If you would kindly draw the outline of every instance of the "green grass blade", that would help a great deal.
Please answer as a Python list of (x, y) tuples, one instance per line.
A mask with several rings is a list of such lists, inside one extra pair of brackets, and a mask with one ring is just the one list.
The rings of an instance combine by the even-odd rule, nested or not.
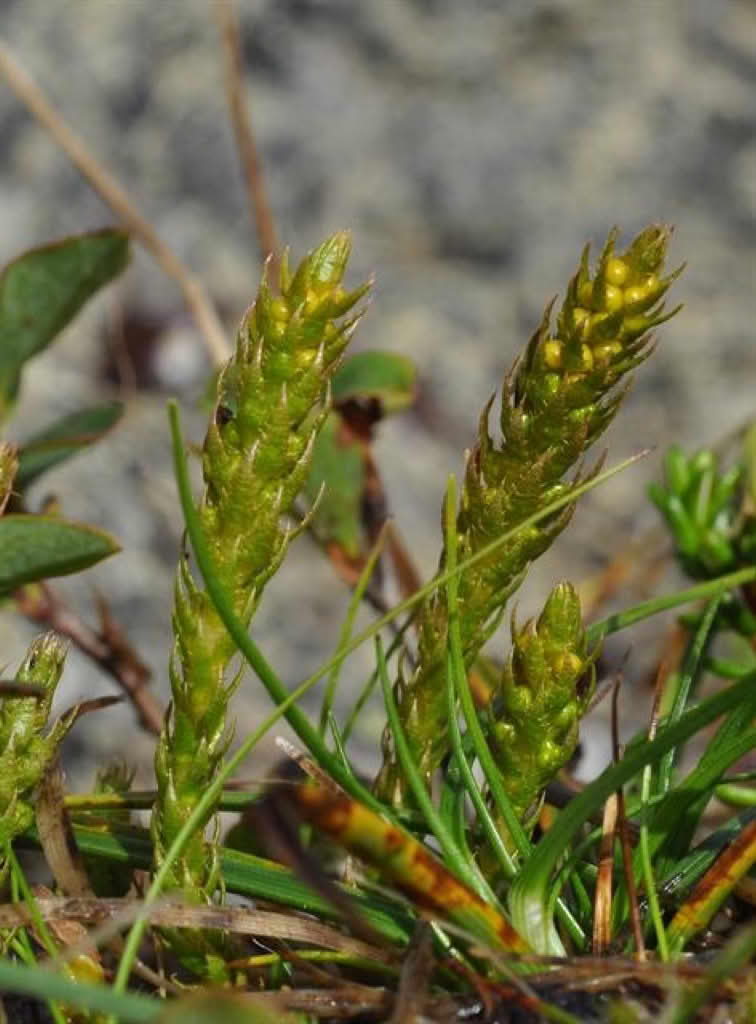
[[(379, 674), (377, 666), (359, 693), (351, 710), (346, 718), (342, 734), (342, 742), (346, 744), (354, 729), (359, 716), (370, 698), (379, 680)], [(400, 648), (403, 642), (405, 633), (412, 623), (411, 615), (402, 625), (394, 636), (386, 653), (387, 660)]]
[(332, 709), (339, 681), (341, 668), (346, 657), (346, 649), (353, 632), (355, 620), (361, 605), (362, 600), (373, 575), (374, 569), (383, 549), (386, 530), (382, 530), (368, 557), (352, 594), (341, 632), (337, 652), (344, 652), (331, 668), (324, 694), (320, 714), (320, 731), (323, 736), (325, 733), (329, 715)]
[(400, 719), (387, 669), (380, 638), (376, 638), (376, 653), (388, 720), (400, 766), (416, 802), (426, 820), (430, 831), (438, 841), (447, 867), (462, 881), (486, 901), (491, 898), (491, 891), (477, 870), (471, 871), (469, 864), (459, 849), (448, 826), (434, 806), (410, 750)]
[[(309, 680), (317, 681), (344, 657), (378, 634), (381, 630), (405, 612), (409, 611), (424, 601), (433, 590), (446, 584), (451, 576), (457, 576), (471, 566), (492, 556), (500, 548), (508, 543), (522, 531), (551, 516), (565, 506), (571, 504), (584, 494), (606, 482), (638, 461), (645, 453), (630, 457), (598, 475), (571, 489), (560, 497), (544, 506), (471, 556), (458, 564), (453, 571), (448, 569), (434, 577), (431, 581), (394, 607), (351, 640), (345, 648), (337, 651), (334, 655), (321, 665)], [(756, 579), (756, 569), (748, 571), (747, 580)], [(670, 607), (685, 603), (675, 598)], [(655, 612), (649, 611), (643, 618)]]
[(669, 959), (669, 950), (656, 885), (649, 842), (649, 832), (646, 815), (644, 814), (651, 791), (653, 769), (651, 764), (646, 764), (643, 770), (641, 788), (641, 799), (642, 817), (640, 831), (638, 851), (641, 865), (641, 872), (648, 901), (649, 913), (656, 937), (658, 954), (661, 961), (666, 963)]
[(749, 567), (717, 578), (674, 593), (657, 597), (612, 615), (589, 626), (587, 632), (588, 646), (592, 648), (608, 635), (615, 633), (661, 612), (673, 609), (695, 601), (713, 598), (742, 585), (756, 580), (756, 567)]
[[(514, 925), (536, 950), (546, 952), (550, 947), (550, 935), (554, 925), (543, 913), (552, 872), (585, 822), (600, 809), (607, 798), (637, 774), (645, 765), (657, 762), (666, 751), (686, 740), (718, 717), (732, 708), (747, 705), (752, 716), (756, 710), (756, 673), (713, 696), (683, 715), (678, 722), (665, 728), (654, 740), (634, 747), (617, 763), (610, 766), (561, 812), (558, 819), (525, 863), (510, 892), (510, 904)], [(756, 737), (754, 733), (745, 740), (745, 750)]]
[[(667, 716), (670, 723), (677, 721), (683, 712), (702, 672), (704, 658), (712, 638), (716, 618), (723, 595), (718, 595), (709, 602), (697, 631), (690, 641), (679, 672), (675, 674), (677, 684), (674, 692), (664, 697), (660, 708), (661, 716)], [(656, 792), (666, 793), (670, 789), (674, 765), (678, 754), (677, 748), (673, 748), (665, 754), (659, 765)]]
[(474, 807), (480, 824), (505, 878), (512, 880), (517, 872), (516, 865), (503, 840), (489, 811), (465, 754), (457, 716), (456, 699), (457, 690), (454, 683), (454, 678), (450, 654), (447, 658), (447, 699), (451, 746), (456, 762), (467, 792)]
[(14, 964), (5, 959), (0, 959), (0, 990), (30, 996), (34, 998), (54, 1000), (95, 1013), (108, 1014), (116, 1018), (120, 1024), (147, 1024), (157, 1019), (165, 1005), (158, 999), (136, 994), (121, 994), (109, 987), (88, 985), (70, 980), (45, 968)]

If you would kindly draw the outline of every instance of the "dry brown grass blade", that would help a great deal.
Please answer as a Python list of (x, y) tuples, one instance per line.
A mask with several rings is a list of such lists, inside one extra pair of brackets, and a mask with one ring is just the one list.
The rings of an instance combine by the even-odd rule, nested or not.
[(83, 860), (79, 852), (63, 799), (64, 793), (59, 758), (56, 756), (45, 772), (40, 785), (35, 810), (40, 843), (48, 865), (58, 886), (67, 896), (80, 897), (89, 897), (94, 895)]
[(408, 599), (421, 588), (423, 582), (419, 572), (411, 558), (395, 521), (387, 520), (388, 534), (388, 548), (398, 583), (402, 599)]
[[(204, 929), (216, 928), (230, 933), (301, 943), (333, 950), (380, 963), (389, 962), (392, 958), (385, 950), (343, 933), (310, 917), (247, 908), (196, 906), (163, 900), (148, 908), (149, 921), (156, 926)], [(141, 913), (141, 901), (133, 899), (63, 898), (62, 897), (37, 898), (37, 910), (46, 922), (77, 921), (84, 924), (99, 924), (107, 918), (112, 919), (118, 928), (128, 925)], [(0, 928), (13, 928), (30, 924), (31, 916), (23, 904), (0, 905)], [(108, 928), (98, 938), (110, 939), (113, 930)], [(89, 942), (96, 941), (98, 933), (90, 933)]]
[(616, 553), (605, 568), (581, 581), (577, 586), (584, 617), (590, 619), (596, 616), (602, 607), (616, 595), (620, 589), (631, 585), (643, 594), (650, 594), (673, 554), (666, 530), (660, 527), (653, 527), (641, 537), (632, 541)]
[(270, 260), (268, 277), (270, 286), (276, 288), (279, 277), (280, 263), (280, 247), (269, 202), (263, 173), (251, 124), (251, 118), (245, 94), (244, 69), (237, 22), (234, 13), (232, 0), (216, 0), (215, 9), (223, 50), (226, 94), (237, 147), (243, 171), (250, 216), (256, 234), (262, 261)]
[(603, 955), (609, 947), (611, 936), (612, 884), (618, 806), (617, 795), (614, 794), (607, 799), (604, 809), (595, 897), (593, 928), (593, 954), (599, 956)]
[(275, 992), (264, 992), (244, 997), (243, 1002), (252, 1009), (257, 1006), (269, 1012), (294, 1011), (318, 1018), (323, 1017), (333, 1021), (347, 1020), (369, 1014), (371, 1019), (383, 1020), (383, 1014), (389, 1010), (393, 999), (392, 993), (383, 988), (353, 984), (341, 985), (334, 989), (314, 988), (300, 988)]
[(48, 100), (37, 84), (19, 62), (6, 42), (0, 39), (0, 71), (15, 94), (47, 131), (55, 142), (66, 154), (82, 175), (112, 209), (122, 223), (147, 250), (161, 267), (179, 286), (201, 332), (212, 360), (217, 365), (224, 363), (231, 354), (225, 332), (214, 307), (198, 278), (187, 269), (176, 255), (158, 235), (148, 220), (136, 209), (124, 188), (111, 172), (104, 167)]
[(423, 921), (419, 923), (411, 940), (402, 966), (397, 994), (389, 1024), (418, 1024), (424, 1017), (424, 1009), (429, 993), (430, 982), (435, 963), (433, 948), (433, 933), (429, 924)]

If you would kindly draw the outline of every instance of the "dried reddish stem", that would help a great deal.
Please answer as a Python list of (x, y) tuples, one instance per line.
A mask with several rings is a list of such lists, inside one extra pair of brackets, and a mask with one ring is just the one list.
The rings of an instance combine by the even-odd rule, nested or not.
[(16, 591), (14, 597), (17, 609), (28, 619), (67, 637), (86, 655), (117, 681), (135, 708), (140, 725), (153, 735), (159, 735), (165, 711), (148, 686), (152, 673), (129, 645), (123, 630), (113, 619), (103, 598), (96, 595), (101, 624), (99, 633), (89, 627), (57, 597), (47, 584), (43, 582), (26, 586)]
[(256, 233), (261, 256), (263, 261), (269, 258), (271, 262), (269, 277), (270, 282), (277, 282), (279, 277), (280, 248), (252, 127), (251, 117), (244, 90), (244, 70), (237, 22), (235, 18), (231, 0), (216, 0), (215, 9), (223, 50), (226, 91), (234, 134), (243, 172), (251, 220)]

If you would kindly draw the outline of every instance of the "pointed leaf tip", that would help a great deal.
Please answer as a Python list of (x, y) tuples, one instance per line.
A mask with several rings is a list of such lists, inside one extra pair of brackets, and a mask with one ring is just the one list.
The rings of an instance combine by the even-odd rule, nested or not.
[(10, 592), (25, 583), (80, 571), (119, 551), (121, 546), (110, 534), (91, 526), (50, 516), (6, 515), (0, 519), (0, 594)]

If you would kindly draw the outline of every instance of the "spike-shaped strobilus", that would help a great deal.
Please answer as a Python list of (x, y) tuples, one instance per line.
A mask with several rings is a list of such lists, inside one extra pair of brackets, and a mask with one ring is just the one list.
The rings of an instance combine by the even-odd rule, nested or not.
[[(614, 250), (618, 232), (611, 232), (593, 275), (590, 270), (587, 246), (554, 325), (552, 321), (553, 302), (547, 307), (541, 323), (502, 388), (499, 422), (501, 441), (493, 441), (488, 430), (493, 397), (483, 409), (476, 443), (468, 458), (457, 523), (459, 562), (468, 558), (554, 500), (569, 493), (574, 484), (565, 477), (612, 420), (628, 386), (619, 386), (627, 373), (645, 359), (651, 351), (650, 330), (674, 314), (664, 310), (663, 298), (679, 271), (663, 276), (669, 230), (653, 225), (642, 232), (621, 255)], [(445, 672), (449, 614), (445, 587), (438, 587), (421, 607), (418, 617), (418, 658), (410, 675), (400, 674), (396, 684), (397, 702), (412, 754), (428, 780), (448, 750)], [(466, 665), (471, 666), (497, 623), (510, 595), (519, 586), (530, 561), (541, 554), (570, 521), (574, 506), (567, 505), (559, 512), (518, 532), (511, 541), (464, 571), (459, 580), (458, 609)], [(408, 796), (388, 729), (384, 735), (384, 761), (375, 787), (379, 796), (400, 806)]]
[[(311, 253), (292, 275), (284, 258), (278, 295), (274, 295), (264, 280), (239, 329), (234, 354), (219, 377), (214, 413), (204, 444), (202, 461), (205, 490), (197, 510), (216, 572), (240, 620), (249, 623), (266, 582), (280, 565), (291, 539), (302, 528), (286, 525), (285, 517), (307, 478), (314, 440), (327, 415), (331, 378), (362, 313), (353, 309), (369, 286), (346, 293), (341, 284), (350, 251), (348, 234), (337, 234)], [(155, 756), (158, 794), (150, 822), (157, 868), (186, 819), (214, 779), (229, 740), (226, 717), (228, 703), (239, 681), (239, 674), (229, 676), (229, 666), (236, 649), (207, 592), (196, 581), (186, 560), (182, 558), (177, 571), (173, 619), (175, 639), (170, 664), (172, 699)], [(215, 839), (207, 840), (200, 827), (172, 867), (168, 885), (196, 901), (210, 901), (219, 885)], [(217, 958), (211, 962), (200, 941), (191, 951), (184, 942), (184, 962), (201, 972), (224, 971)], [(183, 948), (177, 932), (173, 949)]]
[[(33, 641), (15, 677), (19, 690), (0, 697), (0, 884), (7, 873), (8, 865), (2, 852), (7, 844), (35, 821), (34, 797), (35, 792), (46, 771), (56, 756), (62, 740), (75, 721), (75, 715), (64, 715), (49, 731), (45, 732), (55, 692), (62, 673), (68, 646), (57, 634), (51, 632), (39, 636)], [(24, 694), (24, 687), (33, 690), (28, 696)]]

